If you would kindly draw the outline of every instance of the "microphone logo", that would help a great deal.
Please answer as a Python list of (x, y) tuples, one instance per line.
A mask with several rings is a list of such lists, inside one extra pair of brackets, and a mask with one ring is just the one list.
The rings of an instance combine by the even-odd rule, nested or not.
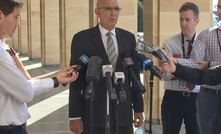
[(87, 55), (83, 54), (79, 59), (83, 64), (87, 64), (89, 60), (89, 57)]
[(125, 57), (123, 61), (125, 66), (130, 66), (134, 65), (134, 62), (131, 57), (126, 57), (126, 59)]

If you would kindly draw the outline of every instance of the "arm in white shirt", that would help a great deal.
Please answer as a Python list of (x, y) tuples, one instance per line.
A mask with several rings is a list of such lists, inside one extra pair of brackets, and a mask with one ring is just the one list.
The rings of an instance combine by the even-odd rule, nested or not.
[(27, 80), (20, 70), (18, 69), (16, 65), (6, 60), (8, 59), (3, 56), (2, 54), (0, 57), (0, 68), (1, 72), (0, 79), (0, 92), (2, 92), (4, 94), (13, 96), (16, 100), (22, 103), (28, 102), (32, 100), (34, 95), (40, 94), (44, 92), (46, 92), (53, 88), (53, 81), (51, 78), (39, 80)]

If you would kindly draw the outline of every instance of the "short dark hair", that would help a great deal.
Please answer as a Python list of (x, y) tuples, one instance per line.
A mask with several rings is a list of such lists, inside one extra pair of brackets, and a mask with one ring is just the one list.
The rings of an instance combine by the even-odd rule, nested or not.
[(183, 4), (179, 10), (179, 14), (180, 13), (184, 11), (191, 10), (193, 11), (195, 16), (199, 16), (199, 10), (198, 6), (194, 3), (190, 2), (187, 2)]
[(0, 0), (0, 9), (3, 13), (5, 16), (6, 16), (13, 12), (13, 10), (17, 7), (18, 8), (22, 7), (22, 3), (17, 0)]

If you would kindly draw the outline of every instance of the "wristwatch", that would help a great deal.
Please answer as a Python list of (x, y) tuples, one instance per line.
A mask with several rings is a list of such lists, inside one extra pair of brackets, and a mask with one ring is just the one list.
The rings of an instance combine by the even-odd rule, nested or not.
[(56, 77), (52, 77), (52, 79), (54, 83), (54, 88), (58, 87), (59, 86), (59, 82), (57, 78)]

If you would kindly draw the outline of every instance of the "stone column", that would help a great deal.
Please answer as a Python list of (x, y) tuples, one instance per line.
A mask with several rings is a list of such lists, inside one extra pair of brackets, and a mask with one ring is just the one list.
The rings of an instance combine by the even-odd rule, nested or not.
[(41, 36), (40, 32), (41, 28), (40, 27), (40, 0), (32, 0), (31, 3), (31, 46), (32, 46), (30, 51), (31, 53), (32, 58), (36, 58), (40, 59), (41, 57), (41, 39), (40, 34)]

